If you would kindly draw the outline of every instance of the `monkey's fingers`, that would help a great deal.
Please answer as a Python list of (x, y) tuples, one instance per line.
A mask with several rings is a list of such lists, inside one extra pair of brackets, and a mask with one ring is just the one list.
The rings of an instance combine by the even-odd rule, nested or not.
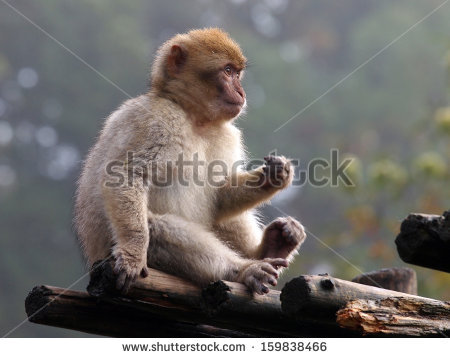
[(122, 292), (126, 294), (129, 290), (131, 286), (135, 281), (136, 280), (136, 276), (134, 275), (127, 275), (125, 281), (122, 291)]
[(137, 276), (136, 274), (130, 273), (124, 270), (122, 270), (119, 274), (116, 281), (116, 289), (120, 291), (121, 293), (126, 294), (129, 290), (131, 286), (134, 282), (136, 280)]
[(116, 289), (120, 291), (121, 292), (123, 291), (125, 284), (127, 275), (125, 271), (120, 271), (118, 275), (116, 281)]

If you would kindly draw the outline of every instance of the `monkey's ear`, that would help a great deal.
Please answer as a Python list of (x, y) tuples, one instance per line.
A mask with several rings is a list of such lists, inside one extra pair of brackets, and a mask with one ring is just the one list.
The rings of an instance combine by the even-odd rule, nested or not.
[(173, 45), (170, 50), (170, 52), (167, 60), (167, 64), (169, 72), (174, 74), (178, 73), (186, 62), (187, 58), (187, 51), (179, 45)]

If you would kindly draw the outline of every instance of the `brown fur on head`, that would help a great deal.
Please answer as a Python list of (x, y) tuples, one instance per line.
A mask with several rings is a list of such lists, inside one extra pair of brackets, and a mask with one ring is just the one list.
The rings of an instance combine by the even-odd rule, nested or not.
[(236, 117), (245, 105), (245, 93), (242, 88), (240, 82), (246, 63), (246, 59), (237, 43), (231, 39), (227, 33), (217, 28), (206, 28), (191, 31), (185, 34), (179, 34), (170, 39), (159, 48), (152, 69), (151, 80), (152, 92), (160, 96), (167, 97), (179, 104), (190, 115), (199, 121), (226, 120)]

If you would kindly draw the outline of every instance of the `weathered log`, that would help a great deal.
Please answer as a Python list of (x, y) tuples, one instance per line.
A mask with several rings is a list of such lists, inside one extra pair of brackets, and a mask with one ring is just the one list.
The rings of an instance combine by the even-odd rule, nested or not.
[(321, 323), (299, 320), (292, 316), (286, 315), (281, 311), (280, 296), (280, 291), (270, 290), (268, 294), (263, 296), (253, 295), (249, 295), (246, 287), (237, 283), (219, 281), (210, 285), (204, 290), (203, 295), (205, 307), (210, 316), (223, 322), (227, 322), (233, 327), (264, 327), (269, 325), (272, 332), (277, 334), (272, 336), (280, 337), (280, 335), (295, 337), (359, 337), (354, 332), (343, 329), (336, 325), (325, 325)]
[(352, 282), (360, 283), (360, 284), (377, 287), (410, 294), (417, 295), (417, 276), (415, 270), (408, 268), (387, 268), (365, 273), (357, 276), (352, 279)]
[(433, 336), (442, 337), (447, 337), (450, 333), (450, 304), (446, 302), (434, 301), (436, 302), (427, 302), (409, 297), (407, 298), (388, 298), (380, 300), (359, 300), (351, 301), (342, 309), (337, 312), (337, 323), (342, 327), (359, 331), (364, 335), (403, 336), (410, 336), (429, 337)]
[[(147, 312), (156, 313), (168, 319), (194, 323), (201, 323), (236, 330), (261, 337), (312, 337), (316, 336), (325, 337), (334, 337), (355, 336), (354, 332), (341, 329), (337, 326), (328, 329), (309, 322), (297, 322), (293, 319), (282, 314), (279, 297), (281, 292), (274, 290), (263, 296), (252, 293), (243, 285), (235, 282), (218, 281), (203, 289), (185, 280), (150, 268), (147, 278), (139, 278), (126, 294), (129, 306)], [(114, 287), (115, 279), (110, 262), (104, 262), (93, 270), (87, 292), (101, 300), (112, 303), (117, 303), (120, 298)]]
[(450, 211), (446, 211), (442, 216), (437, 215), (417, 214), (411, 214), (402, 222), (400, 232), (395, 241), (399, 255), (403, 261), (412, 264), (443, 271), (450, 273)]
[(327, 275), (305, 275), (294, 279), (287, 283), (283, 289), (280, 297), (282, 309), (285, 314), (296, 318), (303, 321), (309, 321), (336, 324), (336, 312), (343, 307), (350, 301), (358, 299), (367, 299), (374, 300), (395, 297), (407, 297), (414, 298), (420, 302), (433, 304), (440, 301), (379, 288), (342, 280), (331, 277)]
[(115, 337), (183, 337), (187, 338), (196, 337), (252, 337), (251, 335), (241, 332), (204, 325), (168, 320), (157, 315), (135, 309), (126, 304), (122, 305), (118, 302), (125, 299), (117, 298), (117, 303), (111, 303), (98, 300), (84, 292), (82, 292), (49, 286), (37, 286), (28, 295), (25, 302), (25, 308), (30, 322), (85, 332), (93, 334)]
[[(274, 320), (274, 315), (281, 316), (279, 297), (275, 290), (263, 297), (249, 293), (244, 286), (237, 283), (220, 281), (222, 286), (230, 292), (232, 288), (242, 296), (242, 302), (250, 302), (254, 313), (249, 315), (246, 319), (242, 319), (242, 327), (228, 316), (219, 314), (207, 302), (215, 294), (210, 289), (208, 294), (200, 287), (190, 282), (163, 272), (149, 268), (149, 275), (145, 278), (138, 278), (134, 284), (123, 298), (127, 299), (129, 306), (147, 312), (160, 315), (168, 319), (179, 320), (192, 323), (216, 324), (220, 327), (236, 329), (263, 337), (275, 334), (281, 337), (285, 336), (282, 331), (277, 331), (280, 327)], [(121, 296), (115, 289), (116, 278), (113, 272), (111, 262), (107, 261), (100, 264), (94, 264), (91, 273), (91, 278), (87, 290), (91, 295), (105, 302), (117, 303)], [(264, 325), (258, 325), (248, 319), (264, 311), (264, 316), (267, 320)], [(226, 294), (221, 293), (224, 301), (228, 299)], [(274, 312), (274, 308), (278, 303), (278, 311)], [(261, 317), (257, 317), (258, 321), (262, 321)]]
[(148, 278), (140, 278), (125, 296), (120, 296), (114, 289), (115, 278), (109, 263), (105, 263), (95, 269), (88, 289), (95, 297), (86, 293), (45, 286), (36, 287), (26, 299), (26, 310), (31, 322), (45, 324), (97, 334), (122, 337), (244, 337), (248, 336), (263, 337), (354, 337), (362, 335), (359, 331), (342, 328), (335, 321), (335, 313), (352, 299), (363, 298), (374, 300), (400, 296), (414, 299), (425, 304), (434, 305), (437, 301), (336, 279), (326, 276), (302, 276), (288, 283), (282, 293), (282, 306), (280, 302), (280, 292), (272, 290), (266, 295), (261, 296), (250, 293), (243, 284), (219, 281), (203, 289), (179, 278), (152, 269)]

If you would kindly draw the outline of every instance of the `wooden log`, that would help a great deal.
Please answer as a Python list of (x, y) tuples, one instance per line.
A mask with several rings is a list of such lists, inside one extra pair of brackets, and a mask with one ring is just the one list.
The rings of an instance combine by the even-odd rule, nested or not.
[(119, 301), (124, 299), (118, 298), (116, 303), (112, 303), (101, 301), (83, 292), (48, 286), (37, 286), (28, 295), (25, 302), (25, 308), (30, 322), (85, 332), (93, 334), (115, 337), (156, 337), (160, 338), (175, 337), (230, 337), (234, 338), (245, 337), (254, 337), (246, 333), (199, 324), (173, 321), (151, 313), (132, 308), (127, 304), (121, 305)]
[(407, 297), (414, 298), (421, 302), (433, 304), (440, 301), (431, 299), (365, 285), (338, 279), (325, 275), (305, 275), (294, 279), (287, 283), (283, 289), (280, 297), (282, 310), (287, 315), (295, 317), (299, 320), (336, 324), (336, 312), (345, 306), (350, 301), (358, 299), (365, 299), (376, 300), (394, 297)]
[[(356, 336), (353, 331), (344, 330), (337, 326), (327, 329), (309, 322), (298, 322), (294, 319), (283, 315), (280, 302), (280, 291), (272, 290), (263, 296), (252, 293), (243, 285), (235, 282), (218, 281), (203, 289), (185, 280), (150, 268), (148, 277), (138, 279), (126, 295), (130, 307), (148, 312), (157, 313), (169, 319), (195, 323), (209, 324), (217, 327), (231, 329), (262, 337), (339, 337)], [(114, 287), (115, 279), (110, 262), (104, 262), (93, 270), (88, 288), (88, 292), (92, 295), (107, 302), (116, 303), (119, 296)]]
[[(246, 319), (244, 325), (239, 327), (239, 322), (234, 322), (230, 317), (218, 315), (207, 304), (204, 297), (204, 289), (190, 282), (163, 272), (149, 268), (149, 275), (145, 278), (138, 278), (126, 295), (121, 297), (115, 288), (116, 278), (112, 269), (112, 262), (107, 261), (100, 264), (94, 264), (91, 273), (91, 278), (87, 290), (91, 295), (105, 302), (116, 303), (123, 298), (127, 299), (126, 303), (121, 300), (120, 304), (127, 304), (131, 307), (155, 314), (159, 314), (167, 319), (180, 320), (192, 323), (214, 324), (224, 328), (240, 329), (245, 332), (263, 337), (273, 335), (276, 331), (278, 336), (284, 337), (283, 332), (277, 332), (278, 326), (272, 327), (272, 321), (268, 320), (264, 326), (254, 325)], [(228, 282), (221, 284), (228, 289), (238, 286), (237, 290), (242, 293), (244, 301), (253, 301), (252, 307), (266, 306), (266, 317), (271, 317), (274, 299), (279, 301), (276, 294), (271, 293), (263, 299), (248, 292), (244, 286), (237, 283)]]
[(329, 326), (314, 322), (299, 320), (295, 317), (286, 315), (281, 311), (280, 296), (280, 291), (270, 290), (268, 294), (263, 296), (253, 295), (249, 294), (246, 287), (240, 284), (231, 282), (219, 281), (208, 286), (203, 293), (205, 307), (210, 316), (220, 320), (221, 322), (225, 321), (233, 326), (244, 327), (251, 326), (262, 327), (266, 326), (270, 323), (270, 327), (273, 333), (277, 332), (276, 337), (284, 336), (289, 337), (331, 337), (335, 338), (342, 337), (359, 337), (351, 331), (343, 329), (336, 325)]
[(359, 283), (365, 285), (383, 288), (386, 289), (410, 294), (417, 295), (417, 276), (415, 270), (408, 268), (386, 268), (366, 273), (359, 275), (352, 279), (352, 282)]
[(345, 307), (337, 312), (337, 323), (342, 327), (359, 331), (364, 335), (403, 336), (434, 337), (448, 337), (450, 334), (450, 304), (446, 302), (434, 301), (436, 302), (425, 302), (412, 297), (404, 298), (395, 298), (393, 297), (380, 300), (357, 300), (348, 302)]
[(411, 214), (402, 222), (400, 232), (395, 241), (399, 255), (404, 262), (450, 273), (450, 211), (446, 211), (442, 216), (437, 215), (417, 214)]

